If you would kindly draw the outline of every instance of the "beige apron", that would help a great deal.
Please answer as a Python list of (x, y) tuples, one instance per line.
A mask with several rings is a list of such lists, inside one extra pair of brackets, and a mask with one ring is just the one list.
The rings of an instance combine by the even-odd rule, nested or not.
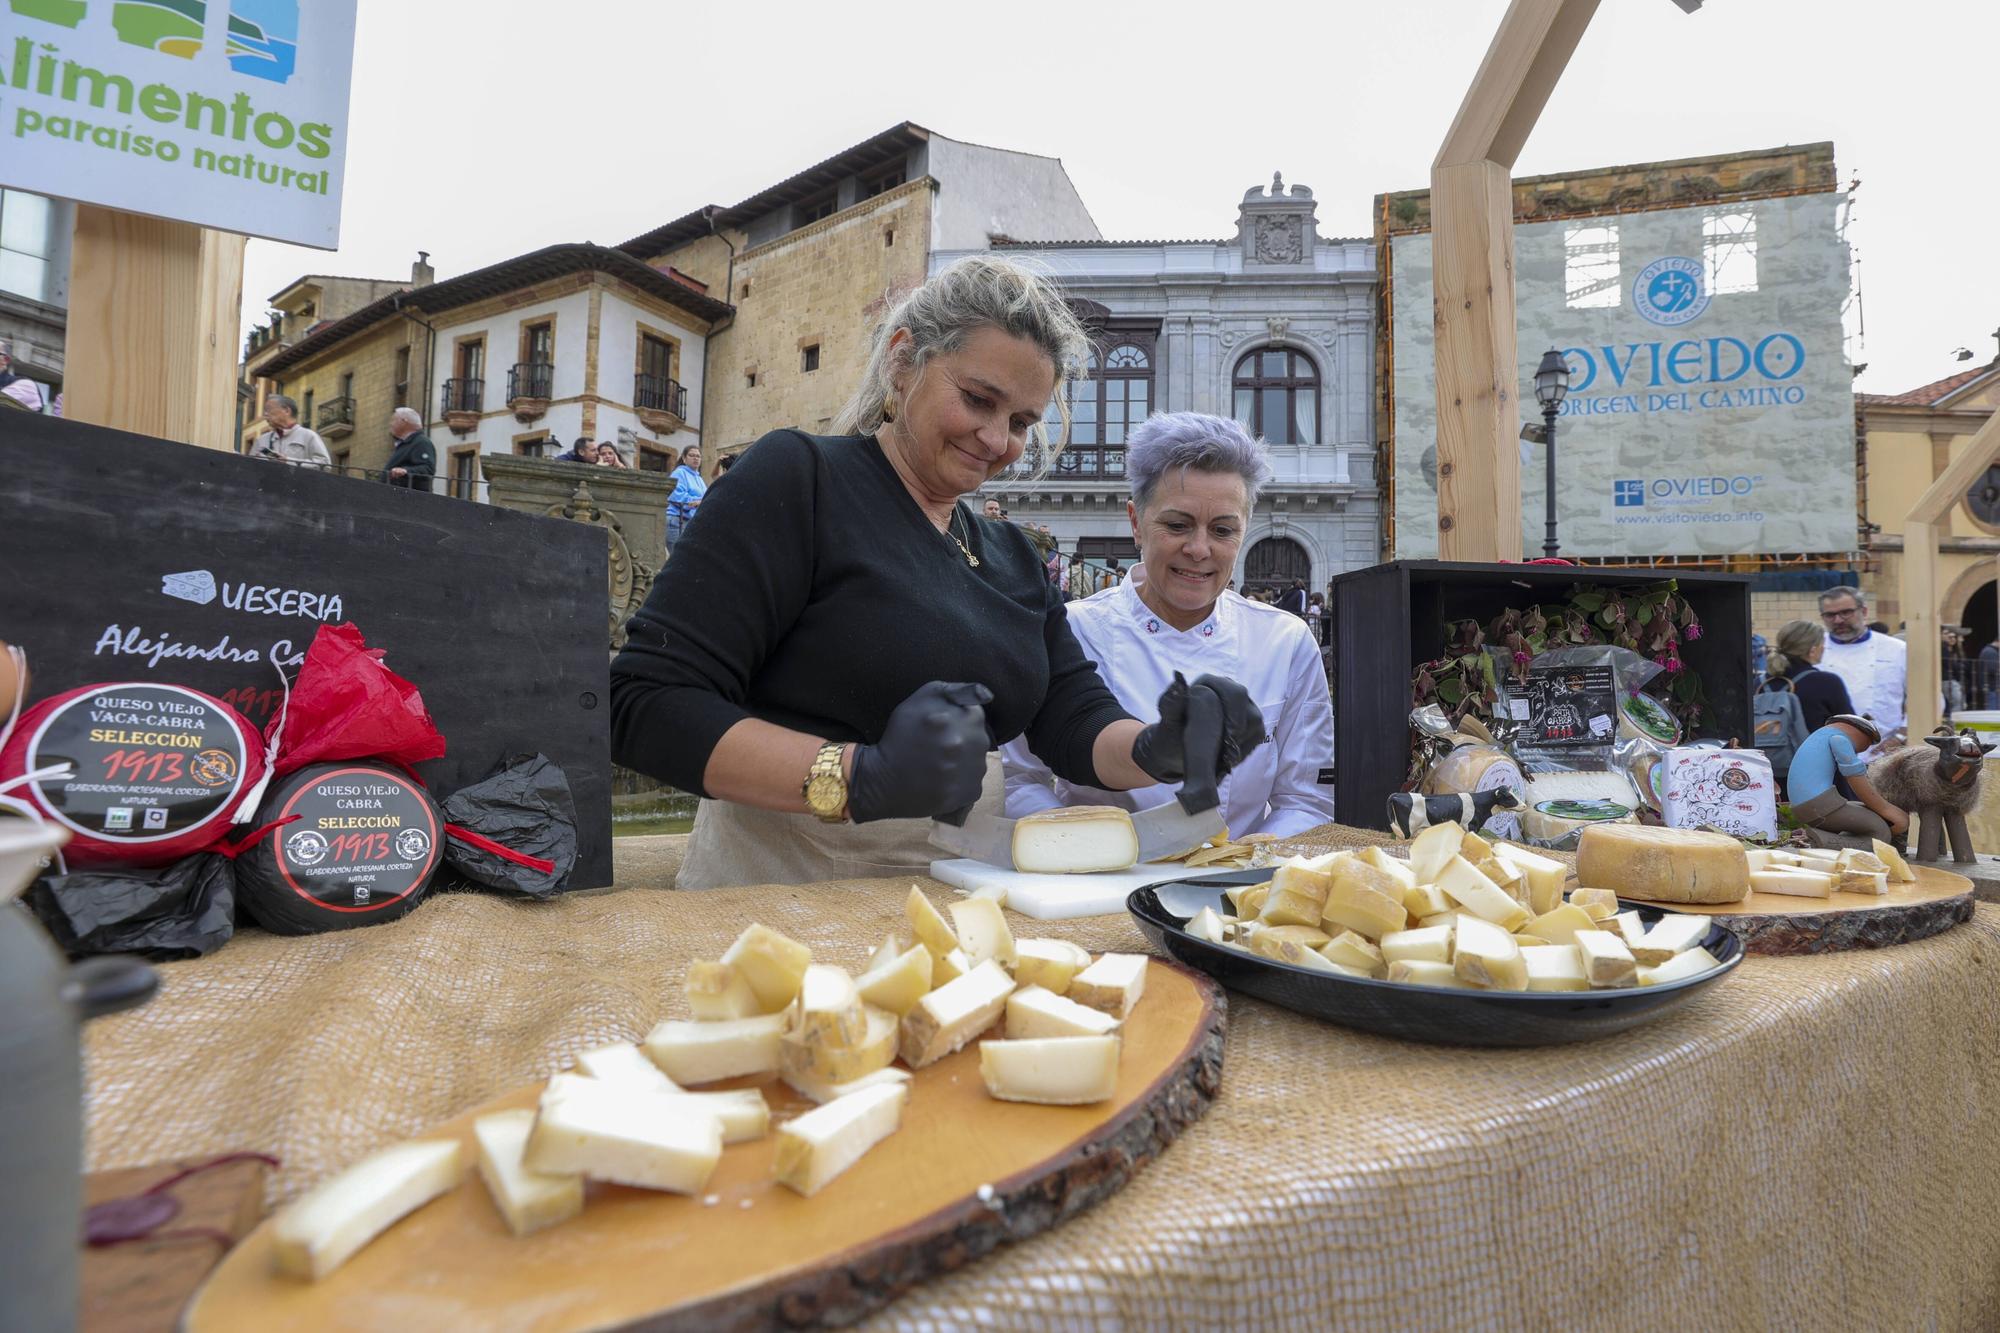
[[(951, 856), (929, 844), (929, 819), (892, 819), (860, 824), (828, 824), (811, 815), (773, 812), (731, 802), (701, 799), (675, 886), (681, 890), (761, 885), (793, 885), (927, 873), (930, 862)], [(975, 809), (998, 817), (1004, 816), (1005, 787), (998, 753), (989, 753), (982, 795)]]

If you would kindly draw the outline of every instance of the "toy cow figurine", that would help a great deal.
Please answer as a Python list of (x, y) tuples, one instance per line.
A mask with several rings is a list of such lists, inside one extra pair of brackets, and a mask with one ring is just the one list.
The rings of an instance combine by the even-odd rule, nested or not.
[(1968, 729), (1955, 734), (1943, 725), (1920, 746), (1905, 747), (1872, 761), (1868, 777), (1882, 797), (1921, 820), (1916, 856), (1923, 861), (1939, 859), (1944, 838), (1948, 834), (1954, 861), (1967, 864), (1976, 861), (1964, 815), (1976, 805), (1984, 756), (1997, 746), (1983, 743)]
[(1402, 838), (1410, 838), (1428, 826), (1456, 821), (1468, 832), (1478, 832), (1496, 809), (1515, 810), (1523, 806), (1520, 797), (1509, 787), (1499, 787), (1488, 791), (1427, 796), (1404, 792), (1392, 793), (1389, 797), (1389, 821), (1392, 829)]

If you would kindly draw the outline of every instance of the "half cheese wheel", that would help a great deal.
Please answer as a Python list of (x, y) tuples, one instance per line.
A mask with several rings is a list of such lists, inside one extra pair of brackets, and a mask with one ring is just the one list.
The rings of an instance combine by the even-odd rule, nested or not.
[(1688, 830), (1632, 825), (1605, 824), (1584, 829), (1577, 851), (1577, 873), (1580, 886), (1613, 890), (1621, 896), (1673, 903), (1714, 904), (1740, 901), (1751, 889), (1748, 860), (1742, 844), (1725, 835)]

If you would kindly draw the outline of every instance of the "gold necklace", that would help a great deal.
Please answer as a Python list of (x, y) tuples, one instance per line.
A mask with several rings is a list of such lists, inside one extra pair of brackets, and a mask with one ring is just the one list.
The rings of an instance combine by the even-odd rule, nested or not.
[(955, 523), (959, 515), (959, 511), (954, 504), (952, 516), (947, 525), (939, 529), (944, 534), (955, 544), (964, 556), (969, 566), (975, 568), (980, 567), (980, 561), (969, 549), (965, 543), (951, 530), (951, 525)]

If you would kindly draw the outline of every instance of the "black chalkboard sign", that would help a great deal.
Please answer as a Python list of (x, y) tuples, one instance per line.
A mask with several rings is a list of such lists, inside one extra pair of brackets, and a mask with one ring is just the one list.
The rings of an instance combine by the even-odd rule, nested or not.
[(1534, 746), (1611, 745), (1617, 722), (1615, 682), (1611, 666), (1531, 667), (1526, 692), (1530, 713), (1516, 740), (1518, 744)]
[(572, 784), (580, 823), (579, 856), (571, 888), (611, 883), (610, 763), (608, 745), (607, 543), (600, 529), (33, 414), (0, 411), (0, 636), (27, 649), (34, 677), (29, 702), (92, 682), (125, 679), (177, 683), (223, 698), (261, 727), (270, 722), (282, 695), (277, 666), (291, 674), (321, 624), (353, 621), (394, 670), (416, 683), (448, 745), (447, 755), (417, 770), (440, 800), (513, 754), (540, 750), (561, 766)]

